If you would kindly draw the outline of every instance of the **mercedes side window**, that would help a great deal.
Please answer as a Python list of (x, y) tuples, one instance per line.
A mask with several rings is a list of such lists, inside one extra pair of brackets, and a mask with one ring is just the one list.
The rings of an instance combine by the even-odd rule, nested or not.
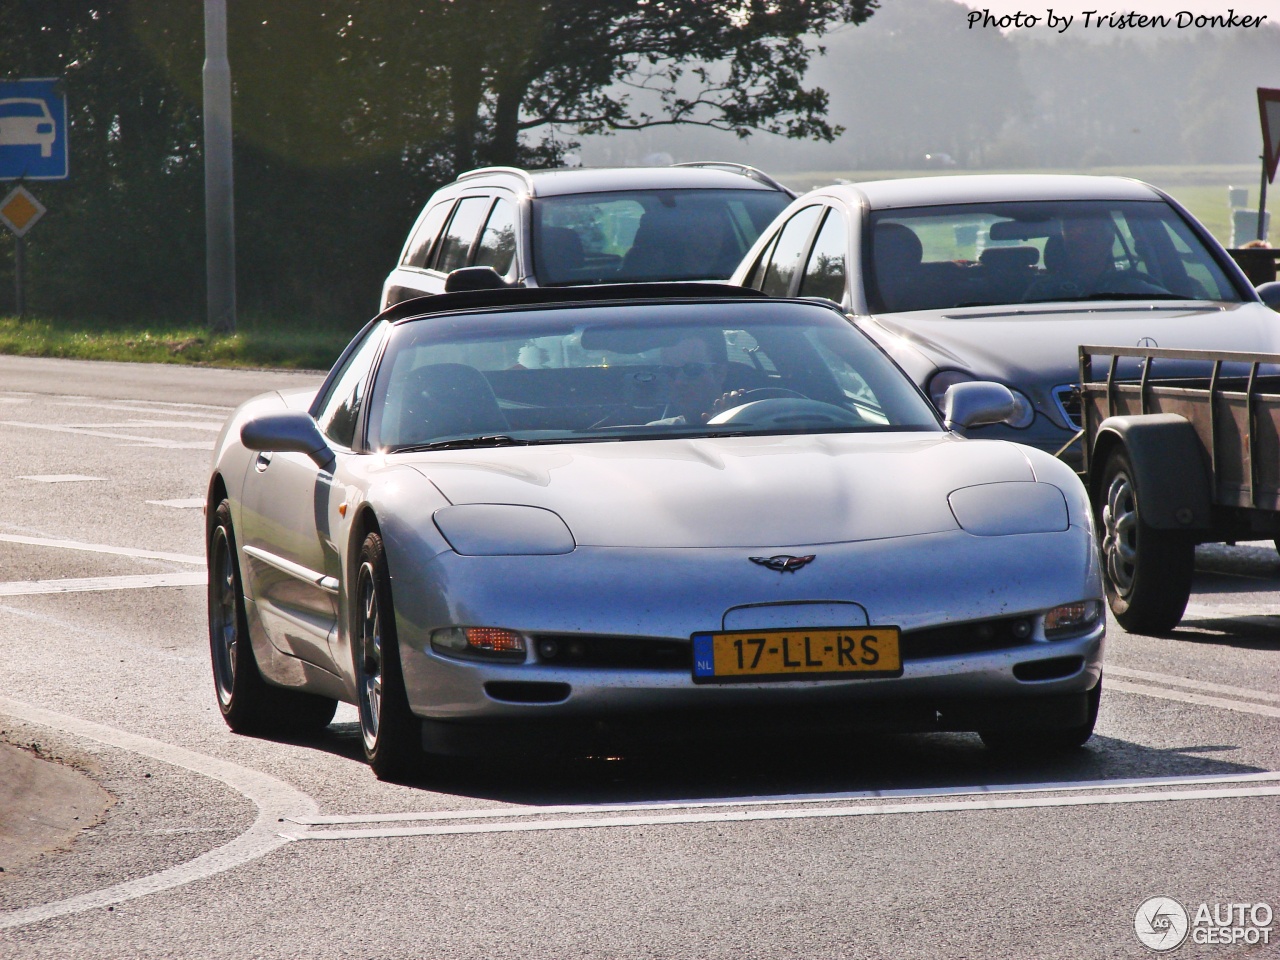
[(843, 216), (838, 210), (832, 208), (828, 212), (814, 245), (798, 292), (799, 296), (824, 298), (839, 304), (843, 302), (846, 277), (846, 251), (847, 233)]
[(345, 367), (335, 383), (317, 417), (318, 426), (327, 438), (339, 446), (350, 449), (354, 446), (355, 431), (362, 404), (369, 372), (382, 340), (381, 332), (386, 326), (378, 326), (350, 356)]
[(516, 219), (514, 205), (504, 199), (498, 199), (494, 205), (483, 231), (472, 266), (491, 266), (500, 276), (508, 276), (513, 265), (516, 248)]
[(445, 273), (467, 266), (473, 246), (492, 201), (490, 197), (466, 197), (459, 202), (449, 223), (441, 243), (435, 269)]
[(402, 262), (404, 266), (424, 269), (446, 218), (452, 207), (452, 201), (437, 204), (429, 209), (422, 219), (409, 244)]
[(814, 227), (824, 208), (820, 204), (803, 209), (793, 216), (782, 229), (768, 265), (761, 290), (765, 295), (784, 297), (790, 294), (792, 280), (802, 265)]

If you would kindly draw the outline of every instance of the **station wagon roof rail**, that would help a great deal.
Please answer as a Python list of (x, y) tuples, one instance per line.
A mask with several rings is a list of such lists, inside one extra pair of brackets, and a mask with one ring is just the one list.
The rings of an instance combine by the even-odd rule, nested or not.
[(798, 194), (766, 173), (752, 166), (726, 161), (696, 161), (673, 164), (673, 166), (680, 167), (723, 169), (729, 171), (736, 172), (786, 193), (794, 198)]

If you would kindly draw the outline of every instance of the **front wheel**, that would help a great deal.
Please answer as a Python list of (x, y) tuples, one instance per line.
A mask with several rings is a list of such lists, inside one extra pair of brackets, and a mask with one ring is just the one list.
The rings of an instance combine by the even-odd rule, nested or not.
[(212, 669), (218, 705), (228, 727), (236, 733), (311, 733), (326, 727), (336, 711), (336, 700), (273, 686), (262, 678), (250, 641), (229, 502), (223, 499), (215, 509), (207, 543), (208, 577), (208, 621)]
[(421, 764), (420, 725), (409, 708), (401, 668), (390, 582), (383, 543), (378, 533), (369, 533), (361, 548), (354, 600), (352, 642), (360, 726), (365, 757), (379, 780), (398, 780), (413, 772)]
[(1179, 531), (1155, 529), (1144, 522), (1132, 464), (1126, 450), (1114, 450), (1107, 459), (1095, 507), (1103, 539), (1101, 547), (1105, 589), (1110, 607), (1120, 624), (1131, 633), (1160, 635), (1170, 632), (1181, 619), (1190, 595), (1194, 564), (1194, 541)]

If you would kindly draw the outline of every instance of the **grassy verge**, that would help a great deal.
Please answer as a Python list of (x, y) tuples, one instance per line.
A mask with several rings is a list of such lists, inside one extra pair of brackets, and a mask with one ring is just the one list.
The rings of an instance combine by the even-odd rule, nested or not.
[(0, 353), (13, 355), (138, 362), (157, 362), (226, 367), (269, 367), (328, 370), (355, 331), (318, 328), (301, 323), (242, 323), (235, 335), (214, 335), (201, 326), (176, 324), (123, 325), (112, 322), (52, 320), (28, 317), (23, 323), (15, 317), (0, 317)]

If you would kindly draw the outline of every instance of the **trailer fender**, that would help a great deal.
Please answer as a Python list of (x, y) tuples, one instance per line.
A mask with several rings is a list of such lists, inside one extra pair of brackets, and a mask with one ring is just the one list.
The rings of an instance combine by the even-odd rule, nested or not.
[(1141, 507), (1143, 521), (1152, 528), (1184, 531), (1193, 533), (1209, 531), (1212, 525), (1210, 473), (1202, 443), (1188, 420), (1174, 413), (1109, 417), (1099, 426), (1090, 457), (1090, 486), (1096, 503), (1102, 491), (1098, 490), (1107, 459), (1117, 446), (1126, 450), (1134, 473), (1133, 480)]

